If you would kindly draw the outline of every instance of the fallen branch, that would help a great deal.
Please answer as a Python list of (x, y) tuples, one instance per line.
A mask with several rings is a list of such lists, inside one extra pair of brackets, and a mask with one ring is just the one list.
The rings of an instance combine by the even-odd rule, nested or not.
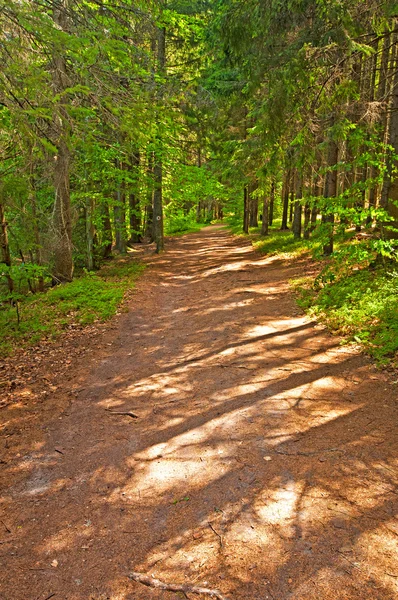
[(136, 419), (140, 418), (134, 413), (130, 411), (112, 411), (109, 409), (105, 409), (111, 414), (116, 415), (120, 415), (129, 416), (135, 419)]
[(200, 594), (205, 594), (210, 596), (219, 600), (228, 600), (220, 591), (213, 589), (198, 586), (194, 586), (187, 584), (182, 584), (166, 583), (152, 577), (136, 572), (132, 572), (127, 576), (132, 580), (147, 586), (166, 591), (181, 592), (187, 597), (187, 593)]
[(220, 543), (220, 547), (222, 548), (223, 546), (222, 537), (216, 530), (213, 526), (211, 522), (208, 522), (208, 524), (212, 531), (218, 536)]

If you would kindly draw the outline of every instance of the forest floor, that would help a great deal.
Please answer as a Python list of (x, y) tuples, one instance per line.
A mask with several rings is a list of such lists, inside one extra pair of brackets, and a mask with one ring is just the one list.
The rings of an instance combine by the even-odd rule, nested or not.
[[(398, 597), (397, 382), (385, 372), (377, 371), (368, 359), (301, 314), (292, 297), (288, 280), (314, 268), (308, 258), (290, 260), (257, 255), (247, 240), (234, 237), (223, 227), (213, 226), (191, 235), (169, 240), (166, 254), (146, 257), (149, 267), (138, 282), (128, 311), (106, 326), (87, 328), (84, 333), (7, 360), (0, 371), (0, 379), (9, 381), (2, 403), (1, 482), (3, 494), (0, 507), (1, 600), (165, 600), (183, 598), (183, 594), (150, 588), (127, 577), (134, 570), (167, 582), (218, 588), (230, 600), (392, 600)], [(186, 592), (188, 598), (210, 598)]]

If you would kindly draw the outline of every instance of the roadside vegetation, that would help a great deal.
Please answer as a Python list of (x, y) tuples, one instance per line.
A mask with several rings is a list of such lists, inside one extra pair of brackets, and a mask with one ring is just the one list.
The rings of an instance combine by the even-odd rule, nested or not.
[[(36, 285), (34, 280), (28, 280), (21, 266), (19, 280), (20, 294), (14, 293), (14, 300), (12, 304), (4, 304), (0, 313), (0, 358), (9, 355), (17, 348), (35, 345), (43, 339), (55, 339), (61, 334), (71, 329), (80, 328), (98, 322), (106, 321), (116, 314), (122, 305), (126, 292), (134, 287), (135, 282), (144, 269), (144, 265), (129, 258), (115, 260), (111, 265), (104, 266), (99, 272), (86, 272), (69, 283), (49, 288), (45, 294), (35, 294), (26, 292), (26, 286)], [(49, 285), (51, 281), (44, 282)]]
[(298, 240), (291, 231), (280, 231), (280, 220), (276, 220), (274, 226), (270, 228), (267, 236), (261, 236), (261, 228), (250, 228), (248, 235), (242, 233), (240, 223), (233, 218), (229, 222), (230, 229), (236, 234), (250, 237), (253, 245), (260, 254), (271, 256), (275, 255), (285, 258), (311, 257), (315, 261), (314, 268), (316, 275), (294, 279), (290, 283), (296, 295), (297, 302), (304, 311), (326, 325), (330, 331), (342, 336), (342, 343), (355, 343), (360, 345), (364, 351), (374, 358), (380, 366), (398, 366), (398, 264), (390, 258), (381, 259), (367, 239), (355, 239), (355, 232), (347, 233), (336, 242), (334, 254), (326, 258), (322, 256), (322, 239)]

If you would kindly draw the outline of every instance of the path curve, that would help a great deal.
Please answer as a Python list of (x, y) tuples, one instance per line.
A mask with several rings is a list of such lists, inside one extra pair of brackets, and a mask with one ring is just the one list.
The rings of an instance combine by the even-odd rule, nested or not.
[[(32, 446), (30, 453), (17, 460), (13, 473), (29, 465), (25, 475), (7, 490), (2, 502), (3, 525), (13, 531), (0, 534), (2, 561), (6, 568), (0, 587), (0, 600), (166, 600), (183, 597), (175, 593), (146, 587), (126, 577), (132, 569), (168, 582), (217, 588), (231, 600), (391, 600), (398, 596), (397, 517), (396, 388), (364, 358), (301, 314), (290, 295), (288, 280), (306, 267), (303, 259), (289, 262), (257, 255), (249, 243), (214, 225), (198, 233), (170, 240), (167, 253), (149, 259), (150, 266), (139, 282), (128, 314), (122, 316), (112, 342), (98, 361), (94, 360), (76, 398), (63, 416), (52, 421), (42, 442)], [(111, 412), (132, 412), (139, 418)]]

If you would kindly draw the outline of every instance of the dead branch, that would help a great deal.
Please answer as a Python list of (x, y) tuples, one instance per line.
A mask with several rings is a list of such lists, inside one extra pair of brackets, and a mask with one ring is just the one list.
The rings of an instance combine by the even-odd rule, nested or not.
[(140, 418), (134, 413), (130, 411), (111, 411), (110, 409), (106, 409), (110, 414), (117, 415), (122, 415), (129, 416), (135, 419), (136, 419)]
[(211, 522), (208, 522), (208, 524), (211, 529), (218, 537), (220, 541), (220, 546), (222, 549), (223, 545), (222, 536), (219, 534), (213, 526)]
[(132, 580), (147, 586), (166, 591), (181, 592), (185, 594), (189, 593), (198, 594), (205, 594), (210, 596), (219, 600), (228, 600), (220, 591), (213, 589), (198, 586), (194, 586), (187, 584), (166, 583), (152, 577), (136, 572), (132, 572), (127, 576)]

